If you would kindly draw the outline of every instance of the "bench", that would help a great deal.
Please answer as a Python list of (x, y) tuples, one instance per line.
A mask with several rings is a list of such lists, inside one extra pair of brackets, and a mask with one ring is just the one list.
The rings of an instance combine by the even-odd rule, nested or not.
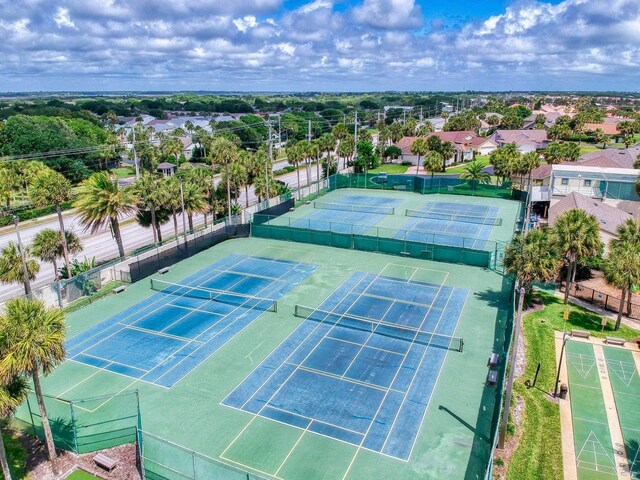
[(571, 332), (571, 336), (573, 337), (589, 339), (590, 337), (590, 332), (584, 330), (576, 329), (572, 329)]
[(99, 453), (93, 457), (93, 461), (100, 467), (108, 471), (111, 471), (117, 465), (117, 461), (101, 453)]
[(606, 336), (604, 342), (607, 344), (620, 346), (624, 346), (626, 341), (622, 338), (618, 337), (614, 337)]
[(170, 270), (170, 268), (168, 267), (163, 267), (156, 272), (161, 275), (168, 273)]
[(125, 285), (121, 285), (114, 288), (113, 288), (112, 292), (115, 294), (117, 294), (125, 291), (126, 290), (126, 286)]
[(492, 353), (488, 361), (488, 366), (491, 367), (495, 367), (499, 362), (499, 355), (496, 353)]
[(495, 385), (497, 382), (498, 378), (498, 374), (497, 370), (491, 370), (489, 371), (488, 380), (488, 384), (491, 385)]

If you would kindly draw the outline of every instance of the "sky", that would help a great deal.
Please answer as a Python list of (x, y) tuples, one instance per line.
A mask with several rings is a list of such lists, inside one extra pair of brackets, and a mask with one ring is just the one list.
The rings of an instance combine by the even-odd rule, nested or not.
[(593, 90), (638, 91), (640, 87), (640, 0), (514, 0), (33, 0), (0, 0), (0, 92), (55, 91), (205, 90), (210, 91), (418, 91)]

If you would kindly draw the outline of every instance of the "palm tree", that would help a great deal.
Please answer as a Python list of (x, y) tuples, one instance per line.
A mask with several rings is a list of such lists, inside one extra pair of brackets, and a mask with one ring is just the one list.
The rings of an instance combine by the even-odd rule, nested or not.
[(451, 142), (446, 141), (441, 143), (438, 151), (442, 155), (443, 159), (443, 172), (446, 168), (446, 161), (452, 157), (455, 153), (455, 148)]
[(245, 151), (241, 152), (239, 159), (239, 163), (245, 168), (247, 176), (244, 184), (245, 192), (245, 208), (249, 208), (249, 185), (253, 184), (256, 177), (262, 173), (265, 162), (268, 162), (268, 157), (263, 150), (259, 150), (255, 154)]
[(267, 184), (267, 179), (263, 176), (259, 176), (255, 178), (254, 186), (255, 192), (259, 199), (264, 199), (268, 197), (268, 194), (272, 194), (278, 191), (278, 184), (274, 181), (272, 176), (269, 175)]
[[(188, 217), (189, 230), (193, 231), (193, 213), (204, 213), (209, 211), (210, 207), (208, 203), (203, 189), (196, 184), (190, 181), (183, 182), (184, 209)], [(239, 164), (235, 164), (231, 166), (234, 168), (241, 167)]]
[[(624, 224), (618, 226), (617, 232), (618, 236), (609, 242), (610, 251), (624, 251), (628, 250), (633, 252), (640, 251), (640, 221), (636, 221), (632, 219), (628, 219)], [(631, 293), (627, 297), (627, 309), (629, 315), (631, 312)], [(634, 285), (640, 283), (639, 281), (632, 283), (630, 283), (625, 287), (629, 293)]]
[(567, 268), (564, 303), (567, 303), (571, 284), (574, 277), (578, 261), (581, 258), (597, 254), (602, 248), (602, 243), (599, 236), (599, 225), (595, 217), (580, 209), (571, 209), (557, 217), (553, 230), (556, 245), (565, 261)]
[(30, 195), (32, 201), (36, 207), (45, 207), (51, 205), (55, 206), (62, 235), (60, 236), (65, 264), (68, 272), (71, 272), (68, 247), (66, 241), (65, 227), (61, 207), (62, 203), (70, 200), (72, 195), (72, 183), (60, 174), (52, 170), (48, 169), (36, 175), (33, 181)]
[(140, 210), (148, 210), (150, 213), (154, 244), (158, 242), (159, 230), (156, 219), (156, 213), (159, 205), (163, 204), (166, 193), (161, 187), (160, 180), (156, 175), (145, 173), (131, 185), (137, 200), (137, 205)]
[(420, 165), (421, 156), (425, 155), (429, 150), (426, 140), (423, 138), (417, 138), (411, 146), (411, 153), (418, 156), (418, 165)]
[(225, 165), (227, 184), (227, 204), (228, 216), (231, 217), (231, 199), (230, 186), (229, 165), (238, 160), (238, 149), (234, 143), (229, 139), (225, 137), (217, 137), (212, 143), (210, 150), (210, 156), (213, 164)]
[(355, 150), (354, 142), (354, 138), (352, 135), (348, 135), (345, 139), (341, 140), (340, 144), (338, 147), (337, 153), (339, 157), (343, 158), (343, 166), (342, 170), (346, 169), (348, 163), (354, 154)]
[(556, 276), (561, 264), (560, 256), (548, 232), (541, 229), (535, 229), (523, 234), (515, 235), (505, 249), (504, 265), (507, 272), (516, 276), (520, 284), (528, 293), (535, 281), (550, 281)]
[[(57, 264), (57, 260), (64, 256), (64, 251), (75, 254), (79, 253), (83, 248), (79, 237), (74, 233), (70, 231), (65, 231), (65, 241), (63, 246), (62, 236), (61, 232), (47, 228), (39, 231), (36, 235), (31, 245), (32, 253), (43, 262), (52, 262), (54, 269), (55, 279), (59, 280), (59, 274)], [(69, 267), (65, 270), (71, 275)]]
[(297, 190), (301, 189), (300, 188), (300, 178), (299, 165), (303, 158), (304, 153), (302, 148), (298, 144), (294, 143), (287, 146), (285, 149), (286, 154), (288, 163), (293, 166), (296, 170), (297, 176)]
[(440, 171), (442, 167), (443, 157), (439, 152), (435, 151), (428, 151), (425, 155), (423, 163), (426, 172), (431, 172), (431, 180), (433, 183), (433, 176), (436, 171)]
[[(26, 295), (30, 294), (24, 275), (24, 270), (19, 248), (16, 242), (10, 241), (7, 245), (0, 250), (0, 282), (5, 284), (18, 283), (23, 283)], [(23, 250), (27, 266), (28, 280), (33, 282), (40, 270), (40, 265), (32, 256), (30, 247), (26, 245)]]
[(621, 289), (621, 297), (615, 327), (615, 331), (619, 330), (622, 318), (626, 296), (630, 299), (632, 294), (631, 287), (640, 281), (640, 251), (629, 244), (619, 244), (617, 248), (612, 248), (606, 261), (604, 266), (604, 270), (607, 282), (613, 286)]
[[(15, 414), (15, 410), (24, 402), (28, 392), (28, 387), (26, 382), (22, 376), (16, 376), (8, 381), (0, 383), (0, 419), (7, 419), (11, 417)], [(1, 428), (0, 429), (0, 463), (5, 480), (11, 480), (12, 478), (4, 445)]]
[(464, 166), (462, 173), (459, 176), (460, 178), (468, 181), (472, 185), (472, 189), (475, 190), (477, 184), (486, 184), (490, 183), (491, 179), (490, 175), (484, 170), (484, 165), (480, 162), (474, 161)]
[(180, 190), (180, 179), (176, 176), (172, 176), (168, 177), (162, 177), (160, 187), (164, 193), (162, 207), (170, 211), (173, 219), (174, 231), (176, 241), (179, 237), (179, 232), (177, 218), (178, 212), (180, 212), (182, 208), (182, 201)]
[(45, 436), (48, 453), (55, 474), (57, 471), (57, 456), (41, 387), (40, 374), (49, 375), (65, 358), (64, 342), (65, 338), (65, 330), (64, 313), (59, 309), (47, 309), (42, 301), (23, 298), (13, 298), (6, 303), (5, 312), (0, 318), (0, 329), (3, 333), (0, 337), (0, 381), (5, 383), (20, 375), (27, 375), (32, 378)]
[(185, 178), (190, 182), (198, 186), (202, 192), (209, 207), (204, 213), (204, 226), (207, 227), (207, 216), (212, 210), (211, 199), (212, 201), (212, 194), (215, 189), (215, 177), (210, 168), (194, 168), (187, 171)]
[(317, 145), (320, 151), (326, 153), (327, 175), (328, 177), (329, 173), (331, 164), (331, 155), (335, 149), (337, 145), (337, 140), (335, 136), (331, 133), (323, 133), (317, 140)]
[(109, 176), (106, 172), (99, 172), (93, 174), (81, 184), (75, 205), (80, 216), (80, 222), (84, 225), (85, 230), (90, 229), (93, 234), (109, 222), (113, 236), (117, 243), (120, 257), (124, 257), (125, 253), (120, 231), (119, 216), (128, 214), (135, 213), (138, 200), (132, 188), (120, 188), (117, 178)]

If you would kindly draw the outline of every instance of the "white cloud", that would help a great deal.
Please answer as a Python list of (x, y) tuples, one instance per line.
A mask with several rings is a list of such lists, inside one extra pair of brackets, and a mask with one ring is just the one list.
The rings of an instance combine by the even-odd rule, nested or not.
[(66, 27), (67, 28), (71, 28), (75, 29), (76, 27), (74, 23), (71, 19), (69, 14), (69, 10), (67, 8), (59, 7), (54, 18), (55, 23), (57, 24), (58, 28)]
[(365, 0), (362, 4), (356, 7), (353, 12), (354, 17), (357, 22), (378, 28), (399, 29), (408, 29), (422, 25), (423, 21), (421, 11), (419, 6), (415, 4), (415, 0)]
[(233, 20), (233, 24), (237, 27), (238, 30), (244, 33), (250, 28), (253, 28), (257, 26), (256, 17), (254, 16), (246, 16), (243, 18), (238, 18)]

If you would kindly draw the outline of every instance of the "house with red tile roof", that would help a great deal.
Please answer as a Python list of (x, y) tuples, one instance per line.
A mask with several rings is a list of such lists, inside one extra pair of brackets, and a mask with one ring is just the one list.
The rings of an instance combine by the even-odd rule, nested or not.
[[(478, 136), (474, 131), (452, 131), (450, 132), (439, 132), (431, 133), (423, 138), (427, 138), (433, 136), (437, 137), (444, 142), (450, 142), (454, 145), (455, 151), (454, 155), (449, 159), (445, 159), (445, 165), (448, 166), (457, 163), (472, 161), (476, 154), (483, 155), (487, 155), (497, 148), (495, 142), (483, 137)], [(395, 145), (402, 150), (401, 161), (411, 161), (415, 166), (418, 162), (418, 157), (410, 152), (414, 141), (419, 137), (404, 137)]]
[(533, 130), (498, 130), (491, 135), (489, 139), (496, 143), (501, 148), (508, 144), (515, 143), (521, 153), (526, 153), (540, 149), (545, 148), (550, 141), (547, 135), (547, 131), (543, 129), (539, 130), (535, 129)]

